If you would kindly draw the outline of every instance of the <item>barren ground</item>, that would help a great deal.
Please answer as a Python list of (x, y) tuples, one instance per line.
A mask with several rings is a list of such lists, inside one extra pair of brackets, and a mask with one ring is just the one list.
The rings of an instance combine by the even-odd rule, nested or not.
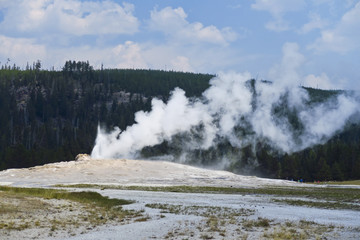
[[(0, 239), (295, 239), (360, 239), (360, 225), (359, 202), (351, 203), (358, 208), (350, 209), (295, 205), (289, 205), (287, 201), (307, 201), (328, 203), (325, 199), (312, 199), (306, 196), (299, 197), (261, 194), (220, 194), (142, 191), (97, 188), (85, 190), (95, 191), (112, 198), (135, 200), (134, 204), (127, 205), (123, 208), (142, 212), (143, 218), (123, 223), (112, 221), (101, 224), (88, 226), (86, 222), (77, 221), (78, 225), (57, 225), (46, 223), (70, 222), (87, 215), (87, 209), (78, 204), (61, 200), (27, 199), (24, 203), (17, 196), (8, 196), (0, 191), (0, 207), (9, 211), (0, 212), (0, 220), (4, 221), (11, 216), (22, 228), (14, 229), (0, 228)], [(197, 168), (169, 162), (132, 160), (96, 160), (83, 156), (77, 161), (56, 163), (25, 169), (12, 169), (0, 172), (0, 184), (4, 185), (26, 187), (51, 187), (57, 184), (98, 184), (106, 186), (207, 186), (237, 188), (302, 188), (306, 185), (288, 181), (265, 179), (247, 176), (242, 176), (223, 171), (216, 171)], [(20, 215), (11, 215), (11, 210), (15, 207), (22, 209)], [(85, 189), (70, 188), (74, 191), (82, 191)]]

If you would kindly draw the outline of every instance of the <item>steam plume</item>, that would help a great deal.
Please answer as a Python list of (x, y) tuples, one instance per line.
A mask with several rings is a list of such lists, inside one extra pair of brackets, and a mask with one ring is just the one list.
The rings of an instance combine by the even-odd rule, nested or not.
[[(270, 69), (269, 76), (275, 82), (248, 80), (252, 78), (250, 73), (221, 73), (210, 81), (210, 86), (203, 94), (201, 98), (195, 99), (187, 99), (183, 90), (176, 88), (171, 94), (169, 101), (165, 103), (157, 99), (152, 100), (152, 110), (148, 112), (139, 111), (135, 115), (136, 123), (122, 132), (119, 128), (115, 128), (111, 133), (106, 133), (99, 128), (95, 146), (92, 152), (92, 158), (104, 158), (135, 157), (145, 147), (158, 145), (164, 141), (174, 144), (183, 154), (177, 154), (178, 161), (187, 161), (186, 156), (190, 152), (212, 149), (221, 150), (221, 143), (230, 144), (233, 148), (238, 149), (255, 145), (259, 142), (272, 146), (276, 150), (289, 153), (301, 150), (316, 144), (323, 143), (344, 127), (350, 119), (356, 119), (359, 114), (359, 99), (344, 92), (335, 94), (331, 98), (318, 102), (311, 100), (307, 90), (298, 86), (303, 79), (318, 79), (315, 75), (301, 76), (300, 69), (305, 60), (296, 43), (285, 43), (282, 50), (283, 54), (281, 61)], [(328, 78), (326, 76), (320, 78), (324, 81)], [(225, 156), (222, 160), (227, 161)]]
[(138, 123), (128, 127), (123, 133), (119, 128), (115, 128), (113, 132), (107, 134), (99, 128), (95, 146), (91, 154), (93, 158), (105, 157), (107, 158), (125, 156), (132, 156), (138, 151), (147, 146), (153, 146), (167, 140), (171, 140), (172, 136), (179, 133), (188, 131), (193, 127), (203, 123), (207, 140), (203, 144), (210, 146), (215, 131), (211, 125), (211, 117), (204, 107), (206, 106), (199, 101), (190, 103), (182, 89), (176, 88), (172, 93), (169, 102), (166, 104), (160, 100), (156, 99), (152, 99), (152, 112), (146, 112), (140, 111), (135, 114), (135, 121)]
[[(210, 88), (205, 91), (200, 99), (187, 99), (184, 91), (176, 87), (167, 103), (157, 99), (152, 99), (152, 110), (148, 112), (139, 111), (135, 115), (136, 123), (122, 132), (119, 128), (115, 128), (111, 133), (106, 133), (99, 127), (95, 146), (91, 154), (93, 158), (106, 158), (135, 157), (140, 150), (148, 146), (154, 146), (165, 141), (171, 142), (177, 136), (184, 136), (183, 148), (188, 150), (201, 149), (209, 149), (225, 139), (234, 147), (241, 148), (259, 140), (264, 141), (281, 151), (288, 152), (294, 152), (327, 140), (344, 127), (350, 117), (357, 113), (359, 108), (359, 102), (352, 97), (344, 94), (340, 94), (323, 103), (310, 103), (308, 92), (292, 83), (282, 80), (274, 83), (254, 81), (249, 81), (252, 76), (248, 73), (221, 73), (210, 81)], [(285, 76), (292, 77), (291, 69), (287, 68)], [(299, 55), (291, 55), (287, 56), (300, 59)], [(289, 45), (290, 51), (294, 46)]]

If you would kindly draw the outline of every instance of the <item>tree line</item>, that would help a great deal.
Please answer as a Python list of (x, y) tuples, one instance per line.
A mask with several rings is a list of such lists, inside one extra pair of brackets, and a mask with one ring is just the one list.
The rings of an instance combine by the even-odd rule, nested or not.
[(72, 160), (79, 153), (89, 153), (93, 147), (96, 136), (96, 130), (99, 123), (110, 129), (116, 125), (123, 129), (134, 123), (134, 113), (140, 110), (150, 110), (151, 98), (160, 97), (165, 100), (169, 97), (169, 92), (178, 86), (186, 90), (189, 95), (201, 95), (202, 91), (207, 88), (211, 75), (149, 70), (115, 69), (103, 69), (96, 70), (87, 62), (67, 61), (61, 71), (49, 70), (41, 70), (41, 65), (39, 61), (23, 70), (18, 67), (3, 66), (0, 71), (0, 134), (0, 169), (27, 167), (51, 162), (66, 161)]
[[(41, 70), (41, 61), (37, 62), (21, 70), (18, 66), (1, 66), (0, 74), (0, 169), (28, 167), (47, 163), (72, 160), (79, 153), (90, 153), (95, 141), (97, 127), (99, 123), (108, 129), (118, 125), (122, 130), (134, 123), (134, 113), (140, 110), (150, 111), (152, 97), (156, 97), (168, 101), (170, 91), (177, 87), (184, 89), (188, 97), (201, 96), (202, 92), (209, 87), (209, 80), (214, 76), (210, 74), (199, 74), (157, 70), (113, 69), (95, 69), (86, 61), (67, 61), (61, 70)], [(286, 154), (275, 151), (265, 143), (259, 142), (254, 146), (248, 146), (238, 150), (226, 142), (219, 145), (217, 149), (212, 149), (192, 153), (198, 162), (208, 164), (225, 155), (232, 159), (228, 169), (235, 172), (285, 179), (303, 179), (307, 181), (322, 180), (344, 180), (360, 178), (360, 125), (352, 124), (324, 144), (315, 146), (292, 154)], [(143, 156), (153, 156), (177, 149), (168, 142), (152, 148), (145, 148), (142, 152)], [(338, 92), (308, 89), (313, 101), (319, 101)], [(295, 118), (294, 127), (298, 126)]]

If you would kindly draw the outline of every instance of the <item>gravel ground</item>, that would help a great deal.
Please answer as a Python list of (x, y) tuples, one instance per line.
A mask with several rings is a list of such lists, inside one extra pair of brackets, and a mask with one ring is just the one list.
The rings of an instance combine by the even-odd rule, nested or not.
[[(360, 239), (360, 216), (359, 211), (321, 209), (304, 207), (290, 206), (273, 202), (268, 196), (256, 195), (203, 194), (189, 193), (151, 192), (137, 191), (110, 190), (97, 190), (102, 194), (114, 198), (119, 198), (131, 200), (136, 200), (135, 204), (129, 205), (125, 208), (139, 210), (143, 210), (151, 217), (148, 221), (140, 223), (117, 226), (100, 227), (96, 232), (90, 232), (86, 234), (73, 237), (69, 239), (97, 239), (101, 236), (107, 239), (198, 239), (205, 238), (204, 234), (209, 236), (209, 239), (242, 239), (264, 239), (264, 233), (273, 231), (281, 227), (283, 223), (291, 224), (298, 229), (301, 228), (298, 223), (303, 222), (310, 224), (303, 229), (310, 234), (304, 239), (326, 239)], [(159, 203), (172, 206), (180, 205), (185, 209), (196, 206), (200, 209), (205, 208), (209, 211), (213, 209), (217, 212), (209, 214), (219, 215), (219, 221), (223, 220), (227, 222), (223, 228), (227, 230), (225, 236), (220, 236), (221, 230), (209, 231), (206, 226), (208, 217), (194, 215), (181, 212), (178, 214), (173, 214), (165, 213), (163, 217), (160, 210), (147, 207), (145, 205)], [(243, 228), (244, 222), (252, 220), (257, 221), (260, 217), (271, 221), (270, 227), (254, 227), (250, 229)], [(240, 210), (245, 209), (249, 213), (242, 216), (236, 216), (233, 222), (221, 216), (221, 211), (228, 211), (231, 219), (232, 215), (231, 212)], [(317, 232), (322, 227), (330, 231)], [(170, 233), (177, 232), (177, 235), (167, 237)]]
[[(295, 239), (360, 239), (360, 211), (324, 209), (296, 206), (290, 206), (285, 203), (272, 201), (275, 197), (267, 195), (243, 195), (157, 192), (114, 190), (107, 189), (103, 190), (89, 189), (91, 191), (97, 191), (105, 196), (136, 201), (135, 203), (125, 206), (126, 209), (141, 210), (146, 217), (143, 221), (138, 221), (123, 225), (107, 224), (85, 231), (73, 231), (71, 235), (64, 232), (57, 232), (52, 235), (41, 235), (41, 229), (34, 228), (32, 233), (27, 235), (26, 232), (13, 232), (8, 239), (30, 239), (33, 235), (40, 239), (177, 239)], [(267, 179), (248, 176), (242, 176), (224, 171), (216, 171), (192, 167), (174, 163), (158, 161), (124, 160), (94, 160), (84, 156), (77, 161), (54, 163), (27, 169), (11, 169), (0, 172), (0, 184), (13, 186), (36, 187), (47, 187), (57, 184), (73, 184), (77, 183), (94, 184), (121, 185), (170, 186), (178, 185), (201, 186), (252, 187), (280, 186), (301, 187), (305, 185), (288, 181)], [(71, 189), (78, 191), (85, 189)]]

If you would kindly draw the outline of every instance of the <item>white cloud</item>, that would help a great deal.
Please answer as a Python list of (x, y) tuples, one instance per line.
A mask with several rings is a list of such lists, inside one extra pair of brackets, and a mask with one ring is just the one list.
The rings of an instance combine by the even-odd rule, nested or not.
[(333, 84), (329, 78), (325, 73), (323, 73), (319, 76), (315, 76), (314, 74), (307, 75), (304, 79), (304, 86), (309, 87), (323, 89), (327, 89), (332, 90), (337, 89), (341, 89), (344, 87), (342, 86)]
[(57, 61), (58, 66), (62, 66), (66, 60), (70, 59), (78, 61), (79, 60), (89, 60), (90, 63), (98, 69), (103, 63), (105, 67), (110, 68), (124, 68), (147, 69), (148, 65), (143, 55), (143, 50), (139, 43), (127, 41), (112, 47), (102, 47), (86, 46), (62, 49), (61, 48), (48, 52), (48, 56), (56, 55), (58, 62)]
[(343, 89), (346, 83), (347, 82), (343, 79), (336, 83), (329, 78), (325, 72), (321, 73), (318, 77), (314, 74), (307, 74), (309, 75), (302, 74), (304, 64), (306, 63), (306, 58), (300, 51), (298, 43), (288, 43), (283, 44), (281, 61), (279, 64), (275, 64), (270, 70), (268, 76), (270, 80), (274, 81), (278, 86), (287, 87), (295, 87), (294, 89), (301, 85), (308, 87), (333, 90), (336, 89)]
[(308, 46), (309, 49), (314, 49), (319, 52), (324, 51), (331, 51), (343, 54), (353, 50), (358, 50), (360, 47), (360, 1), (354, 7), (344, 14), (338, 24), (334, 28), (325, 30), (321, 32), (321, 37), (317, 38), (314, 43)]
[(251, 8), (260, 11), (266, 11), (270, 13), (272, 15), (273, 19), (265, 24), (265, 27), (269, 30), (275, 31), (279, 32), (289, 30), (290, 26), (289, 22), (285, 20), (283, 16), (288, 12), (297, 11), (302, 9), (305, 5), (305, 1), (303, 0), (291, 0), (293, 1), (285, 0), (256, 0), (251, 6)]
[(171, 61), (171, 66), (169, 66), (173, 69), (176, 69), (178, 71), (188, 72), (192, 72), (193, 70), (193, 69), (190, 64), (188, 58), (183, 56), (178, 56), (172, 60)]
[(134, 6), (125, 2), (122, 6), (112, 1), (104, 1), (100, 2), (73, 0), (16, 0), (9, 4), (0, 27), (9, 32), (18, 32), (22, 33), (35, 34), (46, 31), (49, 33), (68, 34), (77, 36), (99, 34), (134, 34), (138, 29), (139, 21), (133, 16)]
[(273, 15), (281, 15), (287, 12), (291, 11), (295, 11), (299, 10), (303, 8), (305, 4), (304, 0), (294, 0), (290, 1), (286, 0), (256, 0), (254, 4), (251, 5), (252, 8), (258, 10), (267, 11), (271, 13)]
[(11, 38), (0, 35), (0, 61), (4, 62), (9, 57), (13, 63), (25, 68), (27, 62), (31, 63), (39, 59), (42, 61), (43, 68), (48, 69), (53, 66), (60, 70), (66, 60), (84, 61), (89, 60), (90, 64), (96, 68), (100, 68), (101, 64), (108, 68), (163, 69), (178, 71), (214, 73), (225, 68), (234, 61), (240, 62), (235, 52), (230, 49), (225, 49), (221, 46), (205, 47), (207, 46), (184, 46), (170, 43), (158, 44), (150, 42), (145, 43), (129, 41), (119, 43), (114, 46), (100, 46), (92, 45), (70, 46), (72, 47), (64, 46), (55, 48), (44, 45), (37, 44), (35, 40), (22, 38)]
[[(0, 61), (9, 58), (14, 62), (22, 66), (40, 59), (44, 68), (49, 68), (53, 66), (57, 69), (61, 68), (67, 59), (78, 61), (88, 60), (94, 67), (99, 68), (103, 63), (105, 67), (130, 68), (142, 68), (163, 69), (179, 71), (204, 72), (214, 73), (220, 70), (225, 70), (244, 61), (238, 50), (230, 47), (231, 42), (241, 36), (228, 27), (222, 28), (212, 25), (205, 25), (199, 22), (189, 22), (183, 8), (167, 8), (151, 11), (148, 28), (142, 28), (141, 36), (147, 36), (140, 40), (138, 35), (127, 37), (118, 34), (130, 34), (138, 31), (140, 22), (134, 15), (134, 5), (127, 3), (119, 4), (116, 0), (97, 1), (87, 0), (83, 1), (77, 0), (18, 0), (8, 1), (0, 0), (0, 10), (3, 18), (0, 23), (1, 37)], [(243, 28), (243, 35), (248, 34)], [(158, 31), (164, 36), (159, 36)]]
[(151, 18), (149, 22), (149, 26), (151, 30), (159, 31), (171, 37), (171, 39), (183, 43), (190, 43), (194, 44), (199, 43), (211, 43), (215, 44), (226, 45), (237, 38), (237, 35), (231, 28), (227, 27), (220, 30), (216, 27), (212, 25), (206, 26), (199, 22), (189, 23), (186, 19), (187, 15), (181, 7), (174, 9), (170, 7), (167, 7), (159, 11), (155, 9), (151, 12)]
[(31, 63), (39, 59), (43, 64), (43, 68), (48, 69), (53, 66), (57, 69), (61, 69), (66, 60), (84, 61), (88, 59), (91, 64), (97, 68), (100, 68), (101, 64), (109, 68), (134, 68), (145, 69), (150, 68), (144, 56), (144, 52), (140, 44), (129, 41), (112, 47), (100, 47), (85, 45), (80, 47), (48, 48), (42, 45), (36, 44), (34, 40), (30, 39), (16, 38), (11, 38), (0, 35), (0, 61), (3, 61), (8, 58), (14, 63), (21, 67), (25, 67), (27, 63)]
[(9, 58), (13, 62), (17, 64), (15, 65), (25, 66), (27, 62), (31, 63), (39, 59), (44, 59), (46, 55), (46, 48), (42, 45), (36, 44), (33, 39), (17, 38), (12, 38), (0, 35), (0, 59), (5, 59)]
[(163, 69), (179, 71), (214, 73), (220, 70), (226, 69), (235, 62), (238, 64), (241, 62), (240, 57), (234, 49), (226, 48), (221, 46), (187, 45), (181, 45), (176, 43), (168, 42), (163, 44), (145, 43), (141, 44), (142, 54), (143, 58), (150, 68), (157, 69)]
[(305, 58), (299, 51), (299, 47), (297, 43), (284, 43), (282, 50), (283, 55), (282, 58), (281, 63), (274, 66), (270, 69), (269, 74), (270, 79), (278, 82), (282, 85), (289, 86), (299, 85), (301, 81), (301, 77), (298, 72), (300, 67), (301, 67), (305, 60)]
[(320, 17), (318, 14), (314, 13), (310, 13), (309, 15), (310, 21), (302, 26), (302, 28), (297, 33), (304, 34), (311, 32), (313, 30), (318, 29), (322, 29), (328, 25), (328, 22)]
[(148, 66), (144, 59), (142, 55), (142, 50), (139, 44), (129, 41), (128, 41), (124, 43), (126, 44), (116, 46), (112, 51), (114, 60), (117, 65), (116, 67), (121, 68), (138, 68), (143, 69), (148, 68)]

